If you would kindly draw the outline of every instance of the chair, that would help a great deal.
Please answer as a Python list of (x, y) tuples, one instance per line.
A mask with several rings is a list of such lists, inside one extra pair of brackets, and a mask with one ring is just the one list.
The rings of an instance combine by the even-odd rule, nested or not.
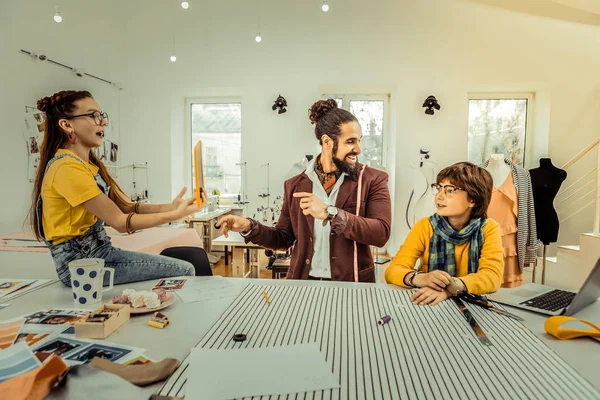
[(194, 267), (196, 276), (213, 276), (211, 265), (206, 252), (203, 248), (187, 246), (182, 246), (180, 247), (173, 247), (165, 249), (159, 254), (165, 256), (190, 262)]

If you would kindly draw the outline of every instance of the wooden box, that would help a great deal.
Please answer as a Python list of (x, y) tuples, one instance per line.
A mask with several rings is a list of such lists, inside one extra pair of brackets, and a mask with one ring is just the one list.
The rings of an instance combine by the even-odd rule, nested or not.
[(75, 334), (77, 338), (103, 339), (107, 337), (122, 325), (130, 319), (130, 306), (126, 304), (106, 304), (93, 311), (92, 315), (105, 313), (109, 310), (115, 312), (110, 312), (111, 316), (103, 322), (88, 322), (85, 320), (75, 323)]

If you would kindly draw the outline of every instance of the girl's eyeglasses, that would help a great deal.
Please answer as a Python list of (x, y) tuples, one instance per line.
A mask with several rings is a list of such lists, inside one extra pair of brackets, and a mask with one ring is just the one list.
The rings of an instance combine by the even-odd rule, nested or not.
[(98, 126), (102, 126), (104, 121), (107, 123), (104, 125), (108, 125), (109, 120), (108, 119), (108, 113), (104, 112), (95, 111), (95, 112), (70, 116), (69, 116), (64, 119), (71, 119), (81, 117), (92, 117)]

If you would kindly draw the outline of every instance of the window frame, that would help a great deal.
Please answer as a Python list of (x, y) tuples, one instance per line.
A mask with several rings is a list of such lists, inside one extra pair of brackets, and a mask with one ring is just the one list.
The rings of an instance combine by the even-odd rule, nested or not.
[[(231, 97), (185, 97), (185, 111), (184, 122), (185, 120), (184, 150), (186, 155), (184, 167), (187, 172), (186, 181), (191, 183), (191, 188), (193, 188), (195, 184), (193, 181), (193, 165), (192, 161), (193, 155), (192, 142), (192, 123), (191, 119), (192, 115), (192, 106), (195, 104), (240, 104), (241, 110), (240, 133), (240, 139), (241, 143), (240, 148), (240, 160), (242, 160), (243, 136), (243, 115), (244, 103), (242, 97), (233, 96)], [(228, 194), (222, 193), (221, 198), (233, 198), (237, 199), (238, 194)], [(243, 190), (243, 177), (240, 175), (240, 186), (242, 192)]]
[(525, 145), (523, 157), (523, 163), (522, 167), (526, 168), (527, 162), (533, 158), (534, 140), (533, 134), (534, 130), (533, 123), (533, 112), (535, 108), (535, 92), (471, 92), (467, 94), (467, 156), (468, 154), (469, 130), (469, 104), (471, 100), (527, 100), (526, 112), (525, 141)]
[(333, 100), (340, 98), (342, 99), (342, 108), (350, 112), (349, 106), (351, 101), (359, 101), (363, 100), (370, 101), (383, 101), (383, 119), (382, 134), (383, 144), (381, 165), (385, 167), (388, 160), (389, 133), (388, 125), (389, 127), (389, 109), (391, 98), (391, 94), (358, 94), (350, 93), (346, 94), (334, 93), (323, 94), (321, 98), (326, 99), (332, 98)]

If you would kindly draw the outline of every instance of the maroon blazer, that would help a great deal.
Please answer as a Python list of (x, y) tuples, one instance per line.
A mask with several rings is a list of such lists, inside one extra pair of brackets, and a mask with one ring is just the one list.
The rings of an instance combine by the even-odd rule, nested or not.
[[(335, 205), (339, 210), (338, 216), (333, 221), (330, 241), (331, 275), (333, 281), (354, 281), (354, 242), (357, 242), (359, 282), (375, 282), (375, 272), (373, 258), (369, 246), (383, 247), (389, 241), (391, 221), (391, 204), (388, 186), (388, 174), (373, 168), (365, 168), (363, 175), (359, 216), (354, 215), (356, 211), (358, 182), (345, 177), (339, 191)], [(314, 217), (304, 215), (300, 206), (300, 199), (292, 197), (295, 192), (312, 192), (313, 182), (304, 172), (285, 181), (283, 204), (280, 217), (275, 227), (269, 227), (255, 222), (245, 240), (270, 249), (284, 250), (294, 246), (287, 276), (290, 279), (308, 279), (311, 264), (314, 252), (313, 243)]]

